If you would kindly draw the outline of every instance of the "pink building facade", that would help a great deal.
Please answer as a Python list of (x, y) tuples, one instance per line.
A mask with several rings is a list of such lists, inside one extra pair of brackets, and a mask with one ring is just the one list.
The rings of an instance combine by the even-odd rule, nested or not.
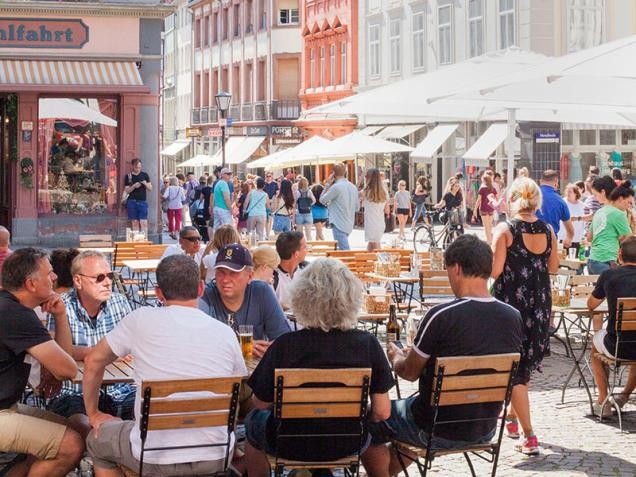
[[(96, 1), (83, 3), (59, 1), (46, 6), (39, 2), (3, 2), (0, 24), (0, 223), (11, 230), (13, 243), (76, 246), (79, 234), (111, 234), (114, 238), (123, 237), (127, 223), (126, 211), (119, 205), (123, 183), (133, 158), (139, 157), (152, 182), (159, 186), (159, 95), (161, 72), (161, 34), (164, 17), (172, 11), (167, 2), (131, 1), (121, 5)], [(159, 206), (157, 193), (148, 193), (150, 237), (160, 234)]]

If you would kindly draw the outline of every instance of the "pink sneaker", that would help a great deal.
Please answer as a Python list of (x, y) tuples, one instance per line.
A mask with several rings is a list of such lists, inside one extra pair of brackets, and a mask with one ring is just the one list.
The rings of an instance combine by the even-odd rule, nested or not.
[(506, 434), (508, 438), (515, 439), (519, 439), (520, 435), (519, 430), (519, 426), (517, 421), (510, 421), (506, 420), (505, 426), (506, 430)]
[(522, 443), (515, 445), (515, 450), (516, 450), (526, 455), (530, 455), (531, 456), (535, 455), (539, 455), (539, 445), (537, 437), (533, 435), (534, 436), (526, 437)]

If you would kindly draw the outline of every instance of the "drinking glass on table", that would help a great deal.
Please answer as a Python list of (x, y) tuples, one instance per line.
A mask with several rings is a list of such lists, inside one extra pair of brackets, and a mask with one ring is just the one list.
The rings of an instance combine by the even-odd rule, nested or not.
[(244, 359), (252, 359), (253, 353), (253, 325), (239, 325), (239, 339), (241, 347), (242, 353)]

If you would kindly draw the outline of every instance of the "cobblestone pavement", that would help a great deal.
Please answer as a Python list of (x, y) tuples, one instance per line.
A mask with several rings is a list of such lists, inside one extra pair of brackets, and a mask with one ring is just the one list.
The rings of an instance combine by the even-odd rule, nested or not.
[[(620, 433), (616, 417), (600, 422), (591, 416), (587, 396), (583, 387), (577, 387), (577, 381), (573, 380), (565, 395), (565, 403), (561, 405), (561, 386), (571, 367), (572, 361), (562, 354), (563, 347), (555, 341), (552, 355), (544, 360), (543, 373), (536, 373), (530, 385), (530, 395), (533, 426), (540, 443), (541, 455), (532, 457), (525, 456), (513, 450), (515, 442), (504, 435), (497, 473), (498, 477), (547, 475), (556, 477), (577, 476), (636, 476), (636, 400), (632, 399), (624, 408), (623, 421), (624, 433)], [(441, 457), (435, 460), (428, 475), (458, 476), (471, 475), (462, 454)], [(473, 460), (477, 475), (489, 475), (490, 465), (475, 456)], [(407, 396), (416, 390), (416, 383), (410, 383), (400, 380), (402, 396)], [(408, 470), (417, 476), (417, 470), (414, 465)], [(393, 390), (392, 398), (396, 397)]]

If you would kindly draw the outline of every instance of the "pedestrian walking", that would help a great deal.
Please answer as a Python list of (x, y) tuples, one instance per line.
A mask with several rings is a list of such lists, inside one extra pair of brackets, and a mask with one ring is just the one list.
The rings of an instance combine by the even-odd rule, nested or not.
[(152, 191), (152, 185), (149, 177), (147, 173), (142, 171), (142, 163), (140, 159), (136, 158), (131, 161), (132, 171), (125, 176), (124, 186), (128, 196), (126, 204), (128, 220), (130, 220), (132, 231), (142, 231), (147, 238), (148, 226), (148, 214), (147, 191)]
[(316, 200), (312, 207), (312, 215), (315, 232), (315, 238), (320, 241), (325, 240), (323, 230), (328, 220), (328, 209), (320, 200), (324, 190), (324, 187), (318, 183), (313, 186), (311, 190)]
[(406, 181), (400, 180), (398, 184), (398, 190), (395, 195), (394, 198), (396, 205), (396, 211), (399, 227), (399, 238), (405, 241), (405, 229), (407, 221), (412, 214), (411, 199), (410, 193), (408, 191)]
[(282, 232), (287, 232), (292, 230), (292, 220), (294, 215), (295, 201), (292, 189), (292, 184), (288, 179), (283, 179), (281, 183), (279, 195), (272, 201), (273, 221), (272, 230), (277, 235)]
[(326, 187), (321, 196), (321, 202), (327, 205), (331, 225), (334, 238), (338, 243), (337, 247), (341, 250), (350, 250), (348, 238), (353, 229), (356, 212), (360, 209), (360, 204), (356, 187), (346, 179), (346, 168), (344, 164), (338, 163), (333, 166), (333, 172), (328, 178)]
[(313, 221), (312, 210), (312, 206), (316, 201), (312, 192), (309, 188), (308, 180), (304, 177), (300, 177), (298, 183), (298, 187), (294, 194), (296, 203), (296, 216), (295, 214), (297, 230), (304, 232), (307, 242), (311, 240), (311, 230)]
[(387, 193), (381, 182), (380, 175), (378, 169), (372, 168), (367, 170), (365, 181), (365, 186), (361, 194), (362, 207), (364, 208), (364, 227), (365, 239), (367, 242), (367, 249), (370, 251), (381, 248), (381, 241), (386, 225), (385, 219), (388, 197)]
[(427, 185), (425, 176), (418, 176), (415, 189), (411, 198), (412, 203), (415, 204), (415, 211), (412, 220), (412, 229), (415, 230), (418, 221), (422, 216), (427, 223), (427, 221), (425, 205), (429, 197), (429, 191)]
[(170, 180), (170, 184), (165, 190), (163, 196), (164, 201), (167, 203), (168, 227), (169, 234), (171, 238), (176, 239), (177, 233), (181, 230), (182, 222), (182, 216), (183, 204), (186, 200), (184, 188), (179, 185), (179, 181), (177, 177), (172, 177)]
[(497, 192), (493, 185), (493, 176), (492, 171), (486, 171), (482, 177), (482, 182), (478, 192), (478, 196), (473, 208), (473, 221), (475, 221), (478, 213), (480, 216), (483, 224), (487, 242), (492, 244), (493, 235), (492, 231), (493, 225), (494, 207), (497, 201)]
[(247, 215), (247, 227), (249, 233), (255, 232), (259, 240), (266, 240), (265, 232), (267, 217), (267, 210), (269, 206), (269, 199), (268, 194), (264, 191), (265, 181), (260, 177), (256, 179), (256, 189), (252, 189), (248, 196), (244, 205)]

